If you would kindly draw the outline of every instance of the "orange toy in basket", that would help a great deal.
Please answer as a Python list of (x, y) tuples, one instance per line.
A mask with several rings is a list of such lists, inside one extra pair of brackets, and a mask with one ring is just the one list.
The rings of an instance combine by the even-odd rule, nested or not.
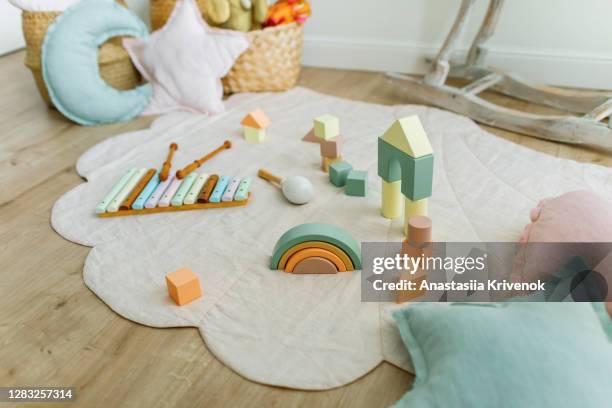
[(281, 0), (269, 7), (267, 19), (264, 23), (264, 27), (276, 26), (296, 22), (301, 24), (305, 23), (308, 18), (311, 14), (311, 8), (309, 3), (305, 0)]

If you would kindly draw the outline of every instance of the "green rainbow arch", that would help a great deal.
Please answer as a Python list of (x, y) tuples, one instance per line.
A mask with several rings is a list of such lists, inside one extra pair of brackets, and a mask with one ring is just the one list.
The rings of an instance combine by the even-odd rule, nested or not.
[(361, 267), (361, 253), (359, 243), (345, 230), (334, 225), (322, 223), (306, 223), (294, 227), (285, 232), (279, 239), (274, 248), (270, 268), (277, 270), (281, 258), (285, 252), (296, 245), (310, 241), (320, 241), (328, 243), (338, 247), (348, 255), (352, 262), (355, 269), (360, 271)]

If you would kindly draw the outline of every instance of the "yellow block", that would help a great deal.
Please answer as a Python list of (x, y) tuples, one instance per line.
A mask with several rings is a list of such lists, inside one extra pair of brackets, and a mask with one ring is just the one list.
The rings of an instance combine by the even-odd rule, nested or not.
[(382, 194), (381, 213), (383, 217), (390, 219), (399, 218), (402, 213), (401, 179), (395, 182), (387, 182), (382, 179)]
[(386, 142), (397, 148), (408, 155), (414, 158), (418, 158), (430, 154), (434, 153), (427, 135), (417, 115), (415, 115), (396, 120), (390, 128), (383, 134), (382, 139)]
[(420, 199), (422, 200), (413, 201), (405, 197), (404, 198), (404, 234), (408, 240), (408, 222), (411, 217), (419, 215), (428, 215), (428, 198)]
[(265, 137), (265, 130), (263, 129), (259, 129), (247, 126), (244, 126), (244, 136), (246, 141), (256, 143), (260, 143), (264, 141)]

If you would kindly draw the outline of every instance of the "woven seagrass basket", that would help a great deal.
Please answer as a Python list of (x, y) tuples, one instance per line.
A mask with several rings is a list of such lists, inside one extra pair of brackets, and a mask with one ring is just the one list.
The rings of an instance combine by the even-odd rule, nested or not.
[[(50, 106), (53, 106), (45, 85), (41, 68), (41, 48), (48, 28), (61, 12), (35, 12), (23, 11), (22, 16), (22, 26), (26, 44), (26, 53), (25, 64), (31, 71), (42, 99)], [(98, 59), (100, 75), (110, 86), (120, 90), (127, 90), (136, 87), (141, 81), (141, 76), (133, 65), (127, 52), (121, 44), (121, 37), (111, 39), (100, 47)], [(122, 1), (117, 2), (124, 5)]]
[[(303, 39), (302, 27), (298, 24), (294, 23), (247, 32), (251, 44), (249, 49), (240, 56), (227, 76), (222, 79), (225, 93), (272, 91), (282, 91), (292, 88), (297, 82), (300, 73)], [(154, 30), (161, 28), (169, 18), (176, 4), (176, 0), (151, 0), (151, 23)], [(207, 0), (197, 0), (199, 8), (203, 10), (203, 3)]]

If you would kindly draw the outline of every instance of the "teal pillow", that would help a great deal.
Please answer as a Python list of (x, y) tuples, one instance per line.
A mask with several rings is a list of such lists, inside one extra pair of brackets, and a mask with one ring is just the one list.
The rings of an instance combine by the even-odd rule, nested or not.
[(605, 310), (603, 303), (548, 303), (514, 302), (480, 304), (474, 303), (448, 304), (426, 303), (414, 304), (393, 313), (404, 342), (412, 358), (416, 376), (412, 390), (396, 403), (395, 407), (555, 407), (596, 407), (611, 406), (610, 382), (612, 378), (612, 345), (605, 334), (612, 326), (612, 319), (602, 316)]
[(98, 47), (112, 37), (121, 36), (146, 37), (148, 33), (146, 26), (138, 17), (128, 10), (110, 0), (84, 0), (63, 12), (48, 29), (42, 48), (42, 73), (51, 99), (58, 110), (71, 120), (84, 125), (94, 125), (128, 120), (138, 115), (149, 103), (152, 93), (150, 85), (146, 84), (131, 90), (121, 91), (112, 88), (100, 77), (98, 63)]

